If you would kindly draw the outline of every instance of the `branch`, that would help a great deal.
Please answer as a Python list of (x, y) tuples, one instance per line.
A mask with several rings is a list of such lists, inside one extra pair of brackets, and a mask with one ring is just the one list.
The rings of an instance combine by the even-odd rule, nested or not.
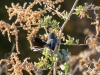
[(49, 8), (58, 14), (59, 14), (63, 19), (64, 17), (61, 13), (56, 10), (55, 10), (49, 6), (47, 4), (48, 9)]
[[(73, 46), (84, 46), (89, 44), (70, 44), (69, 47), (70, 45)], [(63, 43), (59, 43), (62, 45), (67, 45), (69, 44)]]
[(63, 24), (59, 32), (59, 42), (61, 42), (61, 34), (65, 26), (70, 19), (71, 16), (78, 2), (78, 0), (76, 0), (68, 16), (66, 19), (66, 20)]
[[(65, 26), (69, 20), (71, 15), (72, 15), (73, 12), (78, 1), (79, 0), (76, 0), (68, 16), (66, 19), (66, 20), (63, 24), (59, 32), (59, 45), (60, 45), (61, 39), (61, 34)], [(57, 62), (54, 62), (54, 64), (53, 75), (56, 75), (56, 70), (55, 66), (57, 65)], [(55, 48), (56, 51), (57, 47), (57, 45)], [(59, 47), (60, 47), (60, 46), (59, 46)]]

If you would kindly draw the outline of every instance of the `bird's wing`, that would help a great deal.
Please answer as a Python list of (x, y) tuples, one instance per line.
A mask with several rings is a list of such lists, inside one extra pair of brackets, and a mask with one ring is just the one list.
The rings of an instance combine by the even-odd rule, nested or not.
[(51, 42), (51, 49), (54, 50), (57, 43), (57, 40), (55, 39), (54, 38)]
[(54, 50), (57, 43), (57, 40), (55, 39), (50, 39), (47, 41), (47, 45), (50, 49)]
[(51, 39), (48, 39), (50, 40), (46, 40), (48, 41), (46, 42), (48, 47), (50, 48), (51, 46)]

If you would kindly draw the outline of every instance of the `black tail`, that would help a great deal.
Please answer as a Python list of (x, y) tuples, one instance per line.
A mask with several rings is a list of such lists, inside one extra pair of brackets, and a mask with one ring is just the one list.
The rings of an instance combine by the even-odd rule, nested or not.
[(47, 43), (38, 37), (34, 37), (32, 40), (32, 44), (33, 46), (32, 50), (37, 51), (42, 50), (40, 49), (44, 49), (43, 48), (46, 44)]

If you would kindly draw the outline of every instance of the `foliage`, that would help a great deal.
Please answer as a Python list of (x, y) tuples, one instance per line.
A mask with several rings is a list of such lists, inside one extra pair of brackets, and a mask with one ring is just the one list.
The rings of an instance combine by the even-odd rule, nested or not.
[[(70, 54), (67, 49), (62, 49), (60, 48), (61, 44), (63, 45), (86, 45), (90, 46), (92, 50), (95, 49), (95, 51), (98, 51), (99, 47), (98, 43), (99, 35), (99, 17), (96, 11), (99, 10), (100, 10), (100, 7), (92, 4), (85, 4), (84, 6), (80, 5), (76, 7), (78, 0), (76, 0), (70, 12), (68, 13), (67, 11), (59, 12), (60, 6), (56, 7), (56, 5), (64, 1), (62, 0), (49, 1), (47, 0), (34, 0), (34, 2), (30, 3), (27, 7), (27, 3), (24, 3), (22, 7), (19, 3), (15, 5), (13, 2), (11, 5), (11, 7), (9, 7), (5, 6), (7, 10), (9, 16), (9, 20), (14, 19), (12, 18), (16, 16), (16, 20), (11, 24), (9, 24), (1, 20), (0, 23), (0, 30), (4, 36), (7, 32), (8, 38), (8, 39), (11, 43), (11, 35), (15, 36), (16, 46), (16, 53), (12, 52), (10, 58), (8, 59), (2, 59), (0, 62), (1, 65), (3, 61), (4, 62), (8, 64), (6, 65), (11, 65), (11, 68), (9, 69), (8, 70), (10, 74), (11, 75), (23, 75), (22, 69), (23, 70), (27, 71), (30, 75), (32, 75), (32, 70), (35, 74), (42, 75), (42, 70), (48, 70), (48, 69), (52, 70), (54, 67), (54, 75), (56, 75), (56, 71), (61, 73), (60, 74), (62, 75), (68, 73), (66, 74), (71, 74), (71, 68), (69, 61), (70, 63), (71, 58)], [(42, 56), (40, 57), (38, 62), (34, 62), (34, 64), (29, 62), (28, 61), (29, 58), (25, 58), (23, 62), (19, 60), (21, 59), (17, 56), (21, 54), (19, 49), (18, 48), (18, 40), (19, 28), (23, 28), (22, 29), (27, 31), (27, 40), (28, 40), (30, 44), (30, 49), (35, 46), (32, 45), (32, 38), (34, 38), (42, 27), (46, 32), (47, 37), (48, 35), (48, 31), (47, 27), (49, 27), (50, 25), (52, 30), (49, 30), (49, 33), (53, 31), (54, 31), (55, 34), (59, 42), (59, 43), (55, 49), (54, 51), (46, 48), (43, 48)], [(87, 12), (90, 10), (92, 10), (95, 16), (95, 21), (90, 23), (92, 24), (90, 25), (95, 25), (96, 33), (94, 36), (89, 36), (89, 37), (85, 39), (85, 43), (83, 44), (79, 44), (79, 39), (73, 39), (75, 38), (68, 35), (67, 34), (68, 39), (64, 39), (66, 40), (64, 44), (62, 43), (61, 43), (61, 39), (65, 38), (64, 37), (64, 35), (62, 32), (66, 24), (70, 19), (70, 17), (74, 14), (80, 18), (81, 19), (84, 17), (86, 17), (90, 19), (92, 19)], [(86, 70), (85, 71), (84, 70), (85, 74), (98, 75), (100, 70), (99, 61), (92, 60), (92, 61), (86, 58), (81, 60), (80, 61), (81, 66), (85, 66)], [(61, 20), (62, 18), (64, 22), (61, 26), (60, 24), (61, 23), (54, 19), (53, 20), (53, 16), (54, 14), (58, 16)], [(41, 6), (44, 6), (44, 8), (39, 8), (36, 10), (35, 11), (31, 9), (38, 4)], [(93, 65), (92, 71), (93, 69), (93, 73), (91, 70), (91, 67), (88, 66), (91, 65), (91, 61)], [(45, 16), (49, 13), (48, 12), (53, 13), (49, 16)], [(58, 63), (59, 65), (54, 66), (55, 63)], [(42, 38), (43, 35), (39, 36)], [(46, 39), (48, 38), (44, 39), (42, 40), (48, 40)], [(62, 72), (59, 71), (64, 71)]]
[(69, 37), (71, 36), (67, 35), (68, 36), (68, 40), (66, 40), (66, 44), (69, 45), (74, 44), (78, 44), (79, 43), (79, 39), (74, 40), (74, 37)]

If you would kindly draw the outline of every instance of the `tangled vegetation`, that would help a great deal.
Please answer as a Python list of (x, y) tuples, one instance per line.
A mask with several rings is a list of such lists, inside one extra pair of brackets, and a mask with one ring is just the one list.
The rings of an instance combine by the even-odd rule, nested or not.
[[(23, 75), (22, 69), (23, 70), (27, 71), (30, 75), (34, 75), (32, 74), (32, 70), (36, 75), (43, 75), (43, 70), (47, 70), (50, 69), (50, 72), (47, 74), (50, 75), (57, 75), (55, 74), (62, 75), (74, 75), (77, 66), (83, 74), (84, 75), (99, 75), (100, 73), (100, 59), (97, 60), (93, 59), (92, 60), (89, 58), (91, 55), (96, 53), (99, 52), (100, 45), (98, 40), (100, 40), (99, 35), (100, 28), (99, 27), (99, 15), (96, 11), (100, 10), (100, 7), (93, 4), (91, 4), (85, 3), (83, 7), (82, 5), (77, 6), (78, 0), (76, 0), (73, 6), (69, 13), (65, 10), (61, 12), (59, 11), (60, 7), (60, 5), (59, 3), (61, 3), (65, 0), (54, 0), (56, 1), (48, 0), (34, 0), (34, 2), (26, 3), (22, 4), (24, 5), (22, 7), (19, 3), (15, 4), (13, 3), (12, 2), (11, 7), (4, 6), (7, 10), (9, 16), (9, 20), (13, 19), (14, 16), (16, 16), (16, 20), (11, 24), (6, 23), (6, 22), (1, 20), (0, 23), (0, 30), (4, 36), (7, 32), (9, 42), (11, 42), (11, 35), (14, 36), (15, 36), (16, 46), (16, 52), (12, 52), (9, 59), (2, 59), (1, 58), (0, 63), (1, 65), (4, 61), (9, 66), (11, 67), (7, 67), (7, 75)], [(26, 31), (27, 31), (27, 40), (28, 40), (30, 44), (30, 49), (35, 46), (32, 45), (32, 38), (35, 37), (40, 29), (43, 28), (45, 31), (44, 35), (40, 35), (41, 38), (46, 41), (48, 36), (48, 31), (47, 27), (49, 27), (50, 26), (55, 33), (56, 36), (59, 41), (59, 45), (57, 45), (54, 51), (52, 51), (48, 52), (46, 48), (43, 49), (41, 59), (40, 57), (38, 62), (31, 62), (27, 61), (31, 58), (28, 57), (23, 60), (24, 61), (19, 60), (18, 54), (19, 55), (21, 54), (19, 49), (18, 38), (19, 37), (18, 35), (20, 31), (19, 28), (21, 28)], [(90, 25), (95, 25), (96, 34), (94, 35), (90, 34), (83, 40), (86, 41), (82, 44), (79, 44), (79, 39), (75, 39), (75, 38), (68, 35), (67, 36), (67, 40), (65, 37), (63, 32), (62, 34), (63, 29), (70, 19), (71, 16), (75, 15), (79, 17), (81, 19), (85, 17), (90, 18), (88, 19), (93, 19), (88, 13), (88, 11), (90, 11), (94, 13), (95, 17), (95, 21), (90, 23), (92, 24)], [(90, 50), (91, 50), (88, 55), (85, 55), (86, 53), (81, 54), (77, 57), (74, 59), (71, 55), (69, 51), (65, 49), (61, 49), (60, 46), (63, 45), (88, 45)], [(79, 60), (78, 65), (76, 65), (74, 69), (73, 69), (71, 64), (69, 63), (73, 62), (73, 59)], [(63, 19), (63, 24), (61, 25), (58, 21), (54, 19), (53, 15), (57, 15), (60, 19)], [(43, 7), (36, 9), (38, 10), (33, 10), (34, 6), (36, 5), (38, 4)], [(64, 43), (61, 42), (61, 39), (63, 39)], [(58, 4), (58, 7), (54, 6), (57, 4)], [(52, 14), (47, 14), (50, 13)], [(53, 70), (53, 74), (52, 72)], [(88, 54), (88, 51), (87, 52)]]

